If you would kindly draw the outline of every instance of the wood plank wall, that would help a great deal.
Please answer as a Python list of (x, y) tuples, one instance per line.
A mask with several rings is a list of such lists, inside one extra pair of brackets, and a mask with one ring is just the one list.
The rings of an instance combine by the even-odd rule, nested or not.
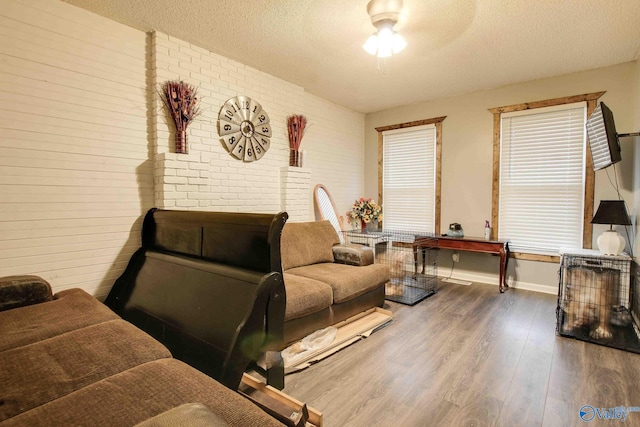
[(99, 297), (104, 296), (121, 273), (131, 255), (139, 246), (141, 217), (153, 204), (153, 168), (147, 134), (146, 34), (64, 3), (44, 0), (2, 0), (0, 11), (0, 133), (0, 276), (20, 274), (37, 274), (50, 281), (56, 291), (78, 286)]

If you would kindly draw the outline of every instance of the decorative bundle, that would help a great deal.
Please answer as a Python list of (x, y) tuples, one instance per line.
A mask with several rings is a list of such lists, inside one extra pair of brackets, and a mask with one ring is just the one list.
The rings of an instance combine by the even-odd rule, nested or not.
[(351, 209), (346, 214), (349, 219), (349, 222), (360, 221), (364, 224), (368, 224), (372, 221), (382, 221), (383, 217), (382, 212), (382, 207), (370, 198), (361, 198), (355, 201)]
[(307, 121), (306, 117), (302, 115), (292, 115), (287, 118), (288, 133), (290, 149), (290, 166), (301, 166), (301, 162), (299, 150), (302, 138), (305, 132)]
[(162, 98), (165, 106), (173, 119), (176, 129), (176, 134), (175, 138), (176, 146), (176, 153), (188, 153), (186, 137), (186, 131), (188, 124), (198, 116), (201, 112), (198, 105), (197, 90), (194, 86), (182, 81), (167, 81), (162, 86)]

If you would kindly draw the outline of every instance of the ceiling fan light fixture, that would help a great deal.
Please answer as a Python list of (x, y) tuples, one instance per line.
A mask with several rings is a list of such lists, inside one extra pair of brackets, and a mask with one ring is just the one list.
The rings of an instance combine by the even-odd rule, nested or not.
[(376, 55), (378, 47), (378, 37), (375, 33), (370, 36), (362, 46), (365, 51), (371, 55)]
[(402, 0), (371, 0), (367, 6), (367, 10), (370, 16), (372, 24), (376, 27), (377, 32), (370, 36), (364, 44), (363, 49), (368, 53), (376, 56), (380, 58), (388, 57), (403, 50), (406, 47), (407, 43), (403, 36), (394, 30), (394, 26), (397, 22), (402, 6)]
[(407, 45), (407, 44), (403, 36), (387, 27), (381, 27), (378, 32), (371, 35), (363, 45), (363, 49), (368, 53), (381, 58), (385, 57), (389, 57), (403, 50)]
[(388, 57), (392, 55), (393, 51), (394, 32), (392, 28), (386, 26), (379, 28), (377, 40), (378, 40), (378, 44), (377, 57)]
[(393, 52), (394, 54), (404, 50), (407, 45), (407, 43), (403, 36), (396, 32), (395, 32), (393, 36)]

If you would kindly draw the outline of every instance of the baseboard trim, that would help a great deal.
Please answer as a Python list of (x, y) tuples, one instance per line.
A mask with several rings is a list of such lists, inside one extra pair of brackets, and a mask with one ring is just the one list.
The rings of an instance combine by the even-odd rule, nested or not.
[(456, 284), (468, 286), (472, 284), (472, 282), (470, 281), (461, 280), (452, 278), (444, 278), (440, 280), (446, 282), (450, 283), (454, 283)]
[[(537, 283), (518, 281), (514, 282), (508, 282), (509, 286), (513, 288), (549, 294), (556, 295), (558, 294), (558, 290), (557, 286), (553, 286), (553, 287)], [(491, 275), (463, 273), (459, 273), (451, 275), (451, 279), (465, 281), (487, 284), (498, 286), (498, 277)], [(442, 281), (446, 276), (439, 276)]]

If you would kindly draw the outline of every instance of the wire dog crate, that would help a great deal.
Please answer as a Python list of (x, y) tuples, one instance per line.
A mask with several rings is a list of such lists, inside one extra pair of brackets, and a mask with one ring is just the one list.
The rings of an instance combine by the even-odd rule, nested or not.
[(640, 353), (640, 341), (637, 334), (638, 325), (632, 314), (631, 278), (630, 274), (631, 258), (625, 255), (615, 256), (602, 255), (596, 251), (584, 251), (576, 254), (563, 253), (561, 259), (556, 330), (559, 335), (578, 339), (624, 350)]
[(640, 269), (638, 268), (638, 264), (634, 262), (632, 265), (632, 274), (631, 287), (630, 298), (631, 300), (630, 305), (630, 309), (632, 317), (634, 328), (637, 336), (640, 340)]
[(437, 239), (432, 235), (426, 233), (402, 231), (383, 230), (355, 230), (345, 232), (346, 240), (352, 243), (366, 244), (373, 248), (375, 256), (375, 262), (386, 264), (390, 267), (390, 280), (387, 284), (385, 291), (387, 300), (409, 305), (414, 305), (437, 292)]

